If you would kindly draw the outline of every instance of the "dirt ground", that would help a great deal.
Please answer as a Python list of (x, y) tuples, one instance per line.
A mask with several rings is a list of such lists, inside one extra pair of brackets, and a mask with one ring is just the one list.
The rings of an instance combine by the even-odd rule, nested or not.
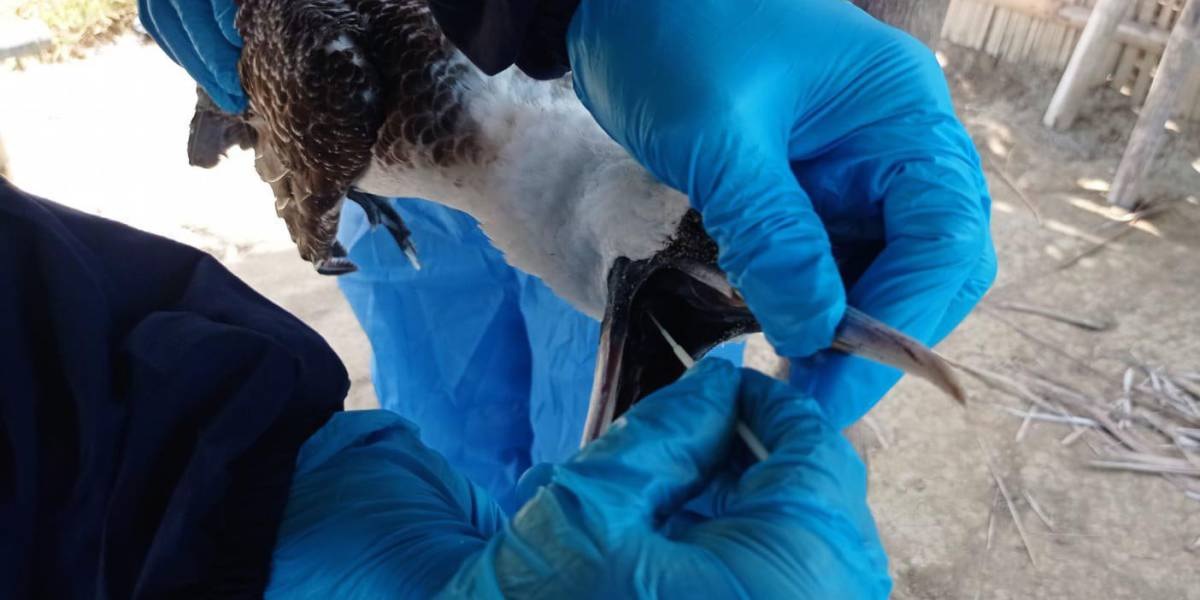
[[(1010, 373), (1041, 373), (1106, 403), (1120, 396), (1122, 374), (1131, 363), (1167, 367), (1178, 372), (1200, 372), (1200, 125), (1178, 124), (1154, 179), (1151, 196), (1163, 209), (1133, 228), (1120, 223), (1121, 214), (1107, 208), (1103, 195), (1135, 117), (1116, 94), (1098, 93), (1078, 125), (1068, 133), (1047, 132), (1038, 121), (1053, 86), (1053, 77), (1021, 68), (999, 68), (951, 51), (946, 60), (962, 115), (985, 156), (994, 199), (993, 231), (1002, 266), (994, 293), (939, 350), (964, 363)], [(1161, 477), (1091, 469), (1085, 464), (1093, 455), (1090, 434), (1069, 446), (1062, 443), (1070, 427), (1035, 421), (1019, 443), (1015, 438), (1023, 422), (995, 406), (1029, 409), (1022, 401), (972, 382), (973, 401), (965, 413), (920, 381), (904, 381), (871, 415), (879, 435), (867, 430), (871, 502), (891, 558), (896, 598), (1057, 598), (1200, 599), (1200, 547), (1200, 503)], [(201, 247), (215, 255), (267, 296), (301, 317), (326, 337), (345, 360), (354, 379), (351, 406), (371, 406), (369, 346), (331, 280), (314, 276), (289, 247), (282, 224), (274, 220), (269, 193), (254, 175), (249, 154), (237, 153), (213, 172), (188, 168), (184, 152), (193, 97), (190, 81), (155, 49), (126, 38), (85, 61), (33, 66), (22, 72), (0, 70), (0, 134), (11, 157), (12, 180), (29, 191)], [(1094, 332), (1000, 307), (1013, 301), (1116, 322), (1111, 330)], [(995, 471), (1011, 494), (1030, 543), (1027, 553), (1007, 507), (1000, 501), (980, 443), (990, 451)], [(1032, 496), (1053, 527), (1036, 518), (1028, 499)]]
[[(948, 66), (961, 114), (986, 159), (994, 202), (993, 232), (1002, 265), (996, 286), (978, 311), (939, 349), (959, 361), (999, 370), (1042, 373), (1107, 402), (1119, 397), (1123, 372), (1131, 362), (1189, 371), (1200, 370), (1200, 164), (1200, 130), (1195, 123), (1172, 135), (1149, 195), (1166, 209), (1142, 227), (1061, 269), (1127, 226), (1112, 223), (1119, 213), (1108, 209), (1102, 197), (1136, 117), (1116, 94), (1098, 93), (1076, 128), (1062, 135), (1042, 128), (1039, 119), (1055, 83), (1053, 77), (1023, 69), (996, 69), (966, 53), (951, 53)], [(1200, 598), (1200, 553), (1192, 545), (1200, 534), (1200, 504), (1160, 477), (1092, 470), (1082, 464), (1093, 453), (1085, 443), (1061, 444), (1070, 429), (1056, 424), (1034, 424), (1021, 443), (1014, 441), (1022, 420), (991, 408), (992, 402), (1028, 409), (1012, 398), (976, 385), (972, 405), (965, 414), (949, 406), (922, 382), (904, 381), (872, 414), (888, 446), (870, 448), (871, 500), (892, 562), (897, 598)], [(984, 442), (1017, 504), (1037, 565), (1031, 563), (1003, 501), (996, 507), (993, 540), (988, 550), (988, 523), (996, 487), (977, 439)], [(1116, 321), (1116, 328), (1099, 334), (1039, 317), (1009, 313), (996, 307), (1013, 302), (1049, 307), (1060, 312)], [(1027, 490), (1051, 520), (1053, 530), (1037, 519), (1022, 496)], [(1041, 223), (1013, 187), (1019, 188), (1040, 213)]]

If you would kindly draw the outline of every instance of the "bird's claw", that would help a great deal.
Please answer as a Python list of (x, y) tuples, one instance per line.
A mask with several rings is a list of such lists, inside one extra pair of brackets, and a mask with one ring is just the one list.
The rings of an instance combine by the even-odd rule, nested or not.
[(386, 228), (412, 266), (419, 271), (422, 267), (411, 233), (398, 213), (385, 198), (357, 190), (352, 190), (347, 194), (347, 198), (359, 205), (363, 209), (368, 221), (373, 228), (382, 225)]
[(415, 270), (421, 270), (422, 266), (418, 257), (415, 246), (410, 239), (407, 244), (402, 244), (402, 248), (406, 257)]

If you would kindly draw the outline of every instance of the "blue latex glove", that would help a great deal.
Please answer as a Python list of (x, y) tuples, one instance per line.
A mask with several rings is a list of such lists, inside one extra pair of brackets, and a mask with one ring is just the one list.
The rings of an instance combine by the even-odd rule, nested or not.
[(246, 109), (248, 102), (241, 84), (237, 66), (243, 42), (234, 25), (237, 8), (234, 0), (138, 0), (140, 19), (145, 29), (174, 61), (185, 69), (221, 109), (231, 114), (238, 114)]
[[(385, 412), (341, 414), (307, 443), (300, 455), (288, 507), (279, 534), (268, 595), (342, 598), (427, 597), (439, 589), (444, 597), (501, 598), (644, 597), (885, 598), (890, 590), (885, 558), (865, 499), (865, 470), (846, 441), (824, 419), (818, 406), (785, 386), (718, 360), (705, 360), (675, 384), (647, 398), (595, 443), (553, 471), (538, 493), (507, 526), (494, 504), (421, 443), (406, 422)], [(734, 425), (737, 417), (748, 423), (772, 452), (770, 459), (744, 470), (733, 467)], [(670, 519), (686, 500), (706, 487), (714, 501), (714, 518), (684, 525)]]
[[(917, 41), (841, 0), (695, 0), (682, 9), (676, 0), (583, 0), (573, 19), (567, 42), (578, 95), (604, 128), (660, 179), (687, 194), (721, 249), (720, 264), (743, 294), (777, 350), (784, 356), (809, 357), (829, 345), (847, 302), (929, 344), (941, 340), (964, 318), (993, 281), (996, 267), (989, 231), (990, 201), (976, 151), (954, 112), (945, 79), (932, 53)], [(860, 418), (898, 380), (899, 372), (859, 359), (831, 355), (809, 358), (796, 364), (793, 381), (807, 388), (822, 403), (832, 424), (840, 428)]]
[(505, 516), (488, 495), (451, 467), (444, 458), (421, 443), (415, 426), (393, 413), (385, 411), (339, 412), (300, 449), (289, 498), (276, 540), (266, 598), (429, 598), (446, 584), (459, 567), (483, 549), (489, 538), (502, 528)]

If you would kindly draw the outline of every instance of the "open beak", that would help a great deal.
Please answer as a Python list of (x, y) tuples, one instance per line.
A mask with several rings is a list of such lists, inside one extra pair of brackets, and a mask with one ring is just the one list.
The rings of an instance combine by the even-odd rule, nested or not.
[[(680, 378), (686, 369), (663, 333), (665, 329), (686, 354), (697, 360), (722, 343), (762, 330), (759, 324), (721, 271), (698, 259), (676, 256), (658, 256), (642, 261), (618, 260), (608, 275), (608, 303), (603, 320), (592, 393), (581, 445), (586, 445), (601, 435), (611, 423), (644, 397)], [(836, 333), (833, 350), (865, 357), (930, 381), (960, 403), (965, 403), (966, 393), (948, 363), (923, 344), (853, 308), (849, 308)]]

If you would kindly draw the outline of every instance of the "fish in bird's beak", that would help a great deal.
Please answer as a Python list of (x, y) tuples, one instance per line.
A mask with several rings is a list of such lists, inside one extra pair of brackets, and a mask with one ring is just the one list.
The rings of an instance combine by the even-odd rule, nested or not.
[[(617, 260), (609, 274), (607, 305), (603, 321), (589, 410), (582, 438), (583, 446), (600, 436), (610, 424), (644, 397), (680, 378), (686, 370), (664, 332), (696, 361), (722, 343), (762, 329), (741, 297), (715, 265), (715, 247), (699, 227), (698, 217), (690, 214), (681, 227), (680, 239), (692, 239), (682, 248), (675, 246), (645, 261)], [(864, 357), (926, 379), (960, 403), (965, 403), (966, 393), (948, 363), (925, 345), (853, 308), (849, 308), (836, 333), (833, 350)]]

